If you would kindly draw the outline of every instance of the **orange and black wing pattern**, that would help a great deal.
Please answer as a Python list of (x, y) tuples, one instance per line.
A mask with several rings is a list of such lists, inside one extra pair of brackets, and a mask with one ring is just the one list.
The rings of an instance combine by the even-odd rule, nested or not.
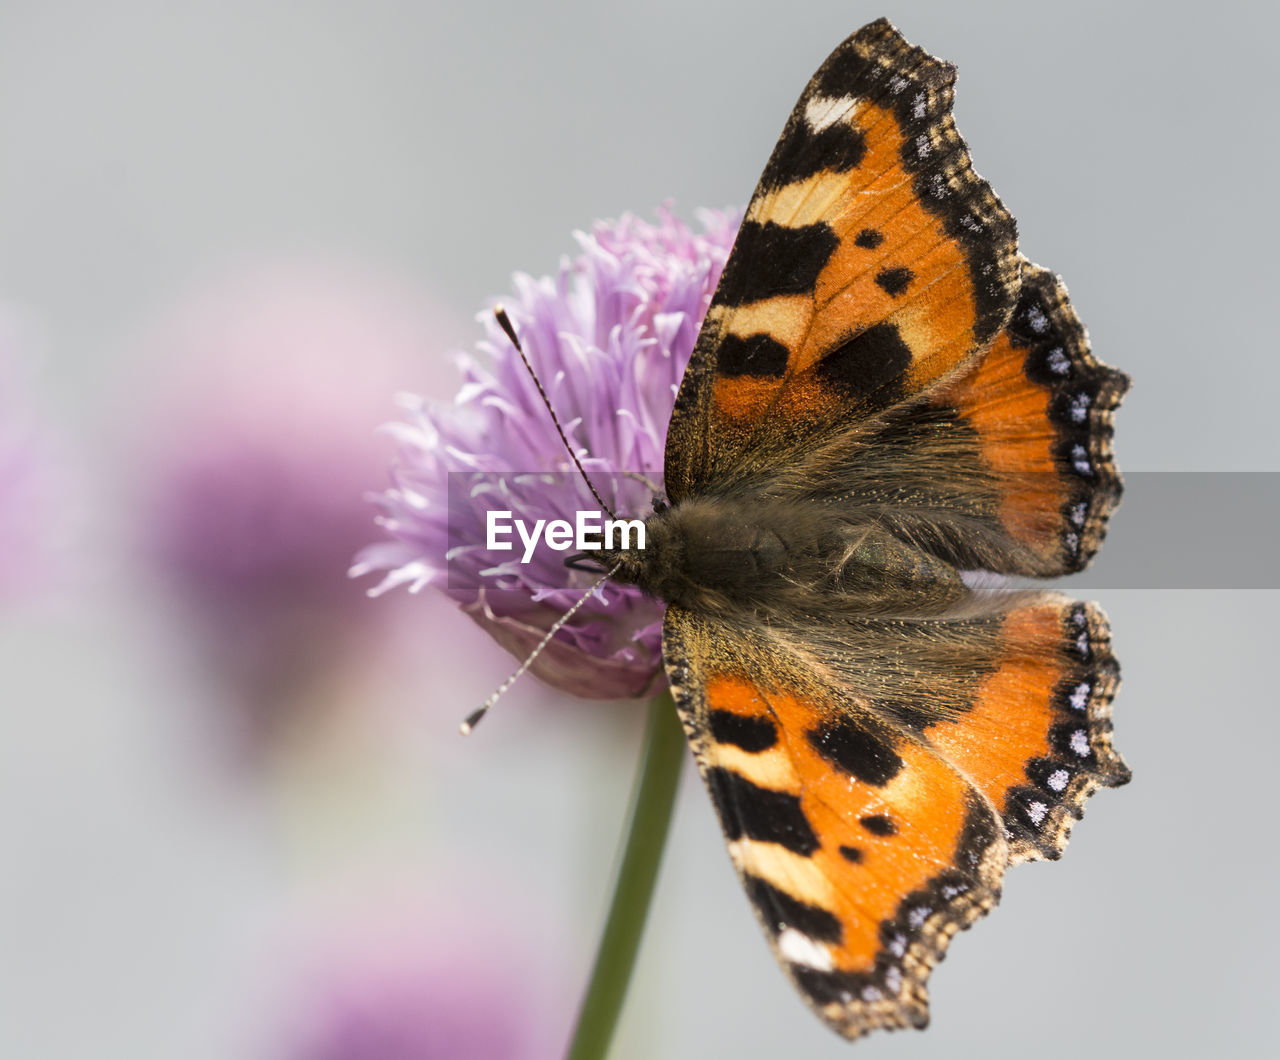
[(924, 1027), (928, 1021), (926, 978), (953, 935), (996, 904), (1008, 850), (997, 812), (979, 789), (924, 741), (875, 715), (849, 693), (805, 674), (800, 661), (769, 642), (672, 605), (667, 611), (664, 640), (673, 693), (702, 776), (718, 812), (733, 863), (781, 966), (813, 1010), (838, 1033), (852, 1039), (877, 1028)]
[(820, 473), (796, 484), (800, 493), (815, 479), (826, 483), (830, 499), (877, 509), (883, 524), (962, 569), (982, 569), (1010, 575), (1052, 577), (1081, 571), (1098, 551), (1123, 487), (1112, 453), (1114, 413), (1129, 385), (1128, 377), (1093, 357), (1085, 330), (1060, 280), (1049, 271), (1024, 261), (1019, 296), (1008, 323), (967, 371), (910, 406), (892, 411), (873, 429), (827, 457)]
[[(1111, 454), (1112, 418), (1129, 380), (1096, 360), (1060, 281), (1018, 255), (1013, 221), (971, 164), (951, 117), (953, 68), (912, 46), (882, 19), (841, 44), (806, 87), (761, 178), (720, 281), (676, 399), (666, 448), (667, 542), (643, 573), (668, 601), (663, 650), (676, 705), (725, 833), (731, 858), (779, 962), (812, 1009), (848, 1039), (877, 1028), (922, 1027), (928, 1020), (927, 978), (954, 935), (995, 905), (1008, 864), (1060, 856), (1090, 794), (1130, 777), (1111, 745), (1111, 704), (1120, 676), (1100, 609), (1049, 593), (970, 590), (960, 570), (1049, 577), (1082, 569), (1099, 546), (1122, 485)], [(742, 564), (714, 566), (741, 541)]]
[(969, 617), (850, 621), (834, 630), (751, 628), (669, 606), (663, 635), (676, 705), (724, 829), (731, 858), (781, 965), (812, 1008), (835, 1031), (851, 1039), (876, 1028), (924, 1027), (928, 1020), (926, 980), (956, 931), (969, 926), (996, 903), (1007, 864), (1059, 856), (1089, 793), (1127, 781), (1128, 769), (1111, 748), (1110, 704), (1119, 680), (1103, 615), (1095, 608), (1047, 593), (1013, 595)]
[(1014, 223), (986, 182), (976, 175), (951, 116), (954, 68), (906, 42), (887, 20), (865, 26), (836, 49), (805, 88), (761, 177), (719, 284), (677, 398), (667, 440), (666, 489), (672, 502), (711, 482), (719, 486), (773, 467), (786, 452), (812, 446), (958, 375), (1003, 329), (1018, 293), (1019, 272)]
[(1129, 781), (1130, 771), (1111, 745), (1111, 703), (1119, 684), (1119, 668), (1111, 651), (1107, 617), (1095, 606), (1048, 593), (1027, 595), (999, 615), (989, 658), (975, 652), (975, 665), (988, 667), (969, 700), (944, 713), (926, 702), (913, 713), (914, 728), (953, 765), (970, 778), (999, 811), (1009, 844), (1010, 863), (1059, 858), (1066, 846), (1073, 823), (1083, 815), (1084, 802), (1100, 787), (1115, 787)]
[(1096, 554), (1123, 489), (1112, 451), (1114, 413), (1129, 386), (1127, 375), (1098, 361), (1091, 353), (1087, 335), (1061, 281), (1049, 271), (1024, 260), (1019, 298), (1008, 323), (972, 371), (934, 396), (933, 407), (950, 410), (976, 446), (980, 462), (993, 476), (996, 495), (995, 523), (1015, 544), (987, 567), (1003, 573), (1054, 577), (1082, 570)]

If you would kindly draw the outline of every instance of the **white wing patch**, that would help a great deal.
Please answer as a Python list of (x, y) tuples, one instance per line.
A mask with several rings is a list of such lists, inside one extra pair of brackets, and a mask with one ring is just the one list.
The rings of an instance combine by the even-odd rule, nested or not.
[(788, 961), (821, 971), (831, 971), (834, 966), (830, 950), (827, 946), (817, 942), (793, 927), (787, 927), (777, 937), (778, 952)]
[(815, 96), (806, 103), (805, 120), (812, 132), (819, 133), (847, 117), (858, 102), (857, 97), (850, 96), (838, 97)]

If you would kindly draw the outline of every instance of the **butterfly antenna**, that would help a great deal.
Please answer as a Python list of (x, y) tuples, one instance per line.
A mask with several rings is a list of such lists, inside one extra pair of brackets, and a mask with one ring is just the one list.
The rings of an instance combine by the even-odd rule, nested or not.
[(591, 585), (580, 599), (575, 602), (552, 626), (530, 654), (513, 674), (497, 688), (489, 698), (461, 722), (459, 728), (462, 735), (469, 735), (476, 725), (496, 702), (529, 668), (547, 646), (558, 631), (564, 626), (595, 592), (597, 588), (618, 571), (622, 564), (619, 562)]
[(613, 519), (617, 518), (616, 514), (603, 500), (570, 444), (545, 390), (534, 370), (518, 338), (511, 321), (502, 304), (494, 306), (494, 313), (496, 320), (515, 348), (529, 373), (569, 455), (594, 497), (605, 512)]

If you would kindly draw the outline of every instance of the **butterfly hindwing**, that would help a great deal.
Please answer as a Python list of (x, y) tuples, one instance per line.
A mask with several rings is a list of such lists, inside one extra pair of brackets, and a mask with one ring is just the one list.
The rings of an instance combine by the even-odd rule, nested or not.
[(995, 479), (998, 503), (994, 522), (1016, 544), (986, 566), (1002, 573), (1053, 576), (1081, 571), (1100, 547), (1110, 515), (1119, 501), (1122, 485), (1112, 454), (1113, 414), (1130, 383), (1126, 375), (1095, 360), (1086, 333), (1061, 281), (1051, 272), (1023, 260), (1018, 301), (1008, 323), (972, 371), (934, 396), (933, 407), (951, 410), (976, 443), (981, 461)]
[(999, 615), (992, 659), (975, 654), (975, 663), (988, 671), (959, 709), (939, 710), (926, 703), (913, 715), (914, 728), (982, 791), (1000, 812), (1008, 840), (1011, 863), (1060, 857), (1087, 798), (1101, 786), (1119, 786), (1129, 779), (1129, 769), (1111, 747), (1111, 703), (1119, 683), (1119, 667), (1111, 652), (1108, 621), (1099, 608), (1052, 593), (1015, 596)]
[(781, 454), (819, 441), (924, 392), (963, 369), (1004, 327), (1018, 289), (1014, 223), (987, 184), (975, 174), (951, 116), (953, 67), (908, 44), (885, 20), (867, 25), (835, 50), (806, 87), (761, 178), (720, 282), (680, 389), (668, 436), (666, 486), (671, 501), (708, 482), (721, 483), (772, 466)]

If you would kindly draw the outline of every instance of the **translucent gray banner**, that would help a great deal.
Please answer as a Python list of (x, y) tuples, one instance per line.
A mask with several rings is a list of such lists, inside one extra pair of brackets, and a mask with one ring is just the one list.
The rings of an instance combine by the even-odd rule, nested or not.
[[(1280, 590), (1280, 551), (1276, 544), (1276, 529), (1280, 524), (1280, 472), (1131, 472), (1125, 475), (1124, 499), (1114, 515), (1103, 547), (1088, 570), (1061, 582), (1064, 590), (1074, 593), (1105, 589)], [(522, 561), (524, 545), (510, 528), (503, 538), (512, 550), (495, 555), (486, 549), (486, 510), (505, 508), (515, 517), (574, 519), (574, 509), (599, 509), (577, 473), (507, 473), (500, 474), (450, 473), (448, 506), (449, 588), (473, 586), (480, 569), (492, 566), (494, 559), (514, 567)], [(599, 490), (617, 506), (620, 517), (647, 518), (658, 483), (637, 474), (592, 471)], [(560, 564), (567, 553), (548, 552), (542, 545), (536, 550), (541, 563)]]
[(1126, 472), (1124, 499), (1111, 521), (1105, 544), (1088, 570), (1062, 583), (1073, 592), (1088, 589), (1280, 589), (1280, 554), (1276, 540), (1280, 517), (1280, 473), (1274, 472)]

